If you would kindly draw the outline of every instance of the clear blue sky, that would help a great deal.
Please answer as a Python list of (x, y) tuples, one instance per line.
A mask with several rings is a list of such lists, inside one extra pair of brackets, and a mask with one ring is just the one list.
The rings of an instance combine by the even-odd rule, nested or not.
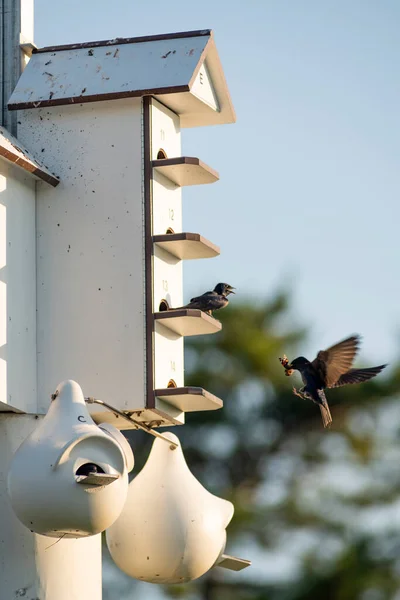
[(197, 156), (221, 172), (218, 184), (184, 189), (184, 230), (198, 232), (221, 246), (222, 254), (218, 259), (188, 262), (185, 268), (185, 299), (206, 290), (222, 279), (237, 287), (239, 295), (269, 296), (279, 284), (291, 285), (294, 296), (293, 318), (312, 326), (312, 337), (306, 351), (318, 350), (352, 332), (364, 335), (364, 356), (373, 361), (392, 361), (398, 353), (398, 335), (400, 331), (400, 228), (400, 75), (400, 3), (395, 0), (305, 0), (191, 1), (73, 0), (65, 1), (36, 0), (35, 41), (38, 46), (208, 28), (212, 28), (237, 114), (237, 124), (183, 131), (183, 153)]

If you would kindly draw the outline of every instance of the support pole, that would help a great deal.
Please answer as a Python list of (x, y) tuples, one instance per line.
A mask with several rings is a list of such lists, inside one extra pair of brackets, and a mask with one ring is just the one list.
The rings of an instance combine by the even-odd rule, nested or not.
[(34, 534), (19, 522), (12, 510), (7, 492), (7, 476), (10, 462), (14, 453), (25, 439), (35, 428), (41, 417), (20, 414), (0, 413), (0, 599), (23, 598), (38, 600), (80, 600), (84, 599), (101, 600), (102, 593), (101, 570), (101, 535), (80, 539), (57, 539)]
[(10, 97), (22, 72), (25, 62), (25, 55), (21, 48), (20, 43), (33, 42), (33, 0), (0, 0), (0, 34), (1, 38), (0, 49), (1, 114), (1, 123), (12, 135), (17, 135), (17, 112), (8, 111), (7, 104)]
[(17, 115), (8, 111), (7, 106), (8, 101), (21, 73), (21, 52), (20, 48), (21, 8), (20, 0), (2, 0), (3, 8), (3, 13), (2, 17), (3, 21), (2, 58), (2, 72), (3, 76), (2, 85), (2, 91), (3, 95), (2, 102), (2, 123), (6, 128), (10, 132), (15, 136), (17, 132)]

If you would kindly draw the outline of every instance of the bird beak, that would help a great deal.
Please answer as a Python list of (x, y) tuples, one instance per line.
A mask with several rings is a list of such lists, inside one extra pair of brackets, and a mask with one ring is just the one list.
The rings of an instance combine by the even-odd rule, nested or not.
[(235, 293), (233, 290), (237, 289), (236, 288), (231, 286), (228, 286), (227, 291), (232, 294), (236, 294)]

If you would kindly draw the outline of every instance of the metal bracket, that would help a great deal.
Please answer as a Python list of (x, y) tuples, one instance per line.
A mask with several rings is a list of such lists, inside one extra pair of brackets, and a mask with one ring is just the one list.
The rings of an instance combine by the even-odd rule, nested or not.
[(175, 450), (179, 445), (166, 437), (144, 424), (140, 422), (109, 404), (105, 402), (92, 397), (85, 397), (85, 402), (89, 404), (98, 404), (103, 406), (108, 409), (115, 414), (128, 421), (135, 424), (138, 429), (140, 429), (153, 436), (161, 439), (169, 444), (171, 450)]

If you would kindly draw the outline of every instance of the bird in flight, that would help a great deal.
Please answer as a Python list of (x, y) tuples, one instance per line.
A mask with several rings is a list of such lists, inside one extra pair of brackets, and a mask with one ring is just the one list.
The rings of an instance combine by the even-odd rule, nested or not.
[(285, 370), (285, 375), (290, 376), (295, 369), (300, 372), (304, 387), (298, 391), (293, 387), (294, 394), (302, 398), (311, 400), (319, 405), (324, 427), (330, 426), (332, 419), (324, 389), (364, 382), (379, 374), (387, 365), (365, 368), (351, 368), (360, 345), (360, 336), (354, 335), (324, 350), (321, 350), (312, 362), (301, 356), (295, 359), (290, 363), (286, 356), (279, 359)]
[(229, 301), (227, 297), (230, 294), (234, 294), (234, 290), (235, 288), (228, 284), (224, 283), (218, 283), (215, 287), (213, 291), (208, 291), (197, 297), (192, 298), (188, 304), (179, 308), (192, 309), (198, 309), (212, 316), (213, 311), (226, 307), (228, 305)]

